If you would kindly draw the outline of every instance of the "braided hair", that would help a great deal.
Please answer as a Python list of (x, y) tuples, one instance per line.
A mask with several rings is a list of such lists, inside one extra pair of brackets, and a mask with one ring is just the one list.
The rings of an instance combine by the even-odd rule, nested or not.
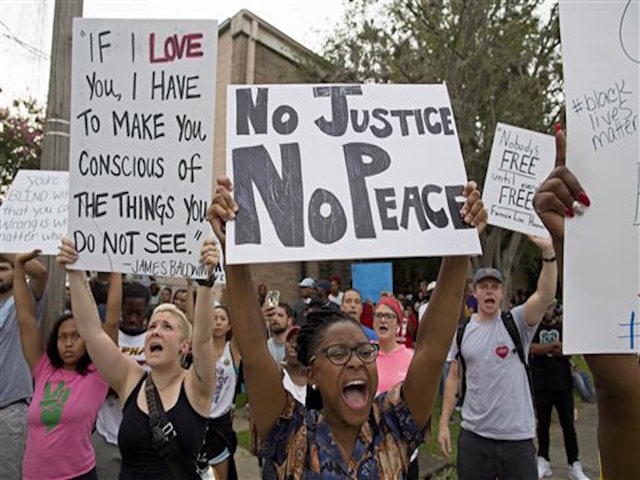
[(309, 360), (314, 353), (322, 337), (322, 333), (330, 326), (339, 322), (351, 322), (359, 326), (348, 314), (341, 311), (337, 311), (326, 307), (313, 308), (308, 311), (306, 315), (306, 322), (300, 329), (297, 338), (297, 356), (302, 365), (308, 367), (310, 364)]

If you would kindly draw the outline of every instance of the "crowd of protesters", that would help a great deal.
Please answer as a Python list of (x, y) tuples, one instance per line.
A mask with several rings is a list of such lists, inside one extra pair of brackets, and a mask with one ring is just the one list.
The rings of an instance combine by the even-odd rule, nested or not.
[[(537, 286), (529, 296), (518, 291), (506, 307), (502, 272), (490, 267), (479, 268), (468, 278), (469, 258), (464, 256), (444, 257), (436, 280), (420, 281), (417, 292), (381, 292), (379, 300), (363, 299), (357, 289), (345, 287), (337, 274), (324, 281), (306, 277), (299, 282), (300, 302), (290, 306), (261, 283), (256, 291), (247, 265), (226, 265), (227, 286), (220, 305), (213, 297), (214, 272), (220, 253), (212, 238), (204, 241), (200, 258), (210, 277), (179, 287), (164, 286), (149, 278), (98, 274), (90, 280), (85, 272), (68, 268), (78, 259), (73, 243), (64, 239), (56, 262), (68, 271), (69, 309), (55, 322), (47, 339), (42, 338), (39, 324), (46, 295), (47, 273), (36, 251), (0, 256), (0, 475), (1, 479), (190, 478), (238, 479), (234, 456), (238, 441), (232, 425), (236, 393), (246, 389), (254, 441), (265, 479), (418, 478), (418, 449), (435, 422), (439, 422), (437, 440), (444, 457), (452, 453), (449, 422), (457, 405), (463, 419), (458, 440), (457, 472), (460, 479), (532, 479), (550, 476), (549, 429), (552, 408), (558, 411), (571, 479), (585, 480), (574, 423), (574, 386), (586, 402), (598, 401), (598, 437), (603, 479), (640, 479), (637, 449), (640, 442), (640, 367), (634, 355), (587, 355), (597, 387), (562, 354), (562, 309), (555, 299), (562, 264), (564, 219), (583, 212), (590, 203), (577, 179), (564, 166), (564, 133), (557, 130), (558, 166), (535, 195), (536, 208), (552, 239), (530, 239), (540, 249), (541, 267)], [(208, 215), (221, 247), (225, 246), (225, 222), (232, 221), (237, 210), (229, 180), (221, 177)], [(466, 199), (460, 213), (465, 222), (483, 232), (487, 217), (476, 183), (470, 181), (461, 192)], [(443, 395), (441, 418), (431, 418), (438, 391)]]

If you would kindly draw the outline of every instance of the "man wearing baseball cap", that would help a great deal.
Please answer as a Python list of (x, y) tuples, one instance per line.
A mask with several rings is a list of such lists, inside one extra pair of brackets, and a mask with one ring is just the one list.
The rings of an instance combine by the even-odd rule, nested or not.
[(554, 300), (557, 281), (557, 266), (551, 240), (529, 237), (540, 248), (542, 255), (542, 266), (536, 290), (524, 304), (503, 312), (500, 307), (504, 297), (502, 273), (494, 268), (485, 267), (477, 270), (472, 279), (474, 295), (478, 303), (478, 312), (461, 325), (454, 339), (448, 359), (452, 362), (446, 384), (438, 440), (442, 452), (448, 457), (451, 451), (451, 442), (448, 424), (455, 405), (458, 378), (462, 378), (462, 421), (458, 444), (457, 474), (460, 479), (538, 479), (534, 441), (536, 425), (527, 360), (532, 339), (548, 305)]
[(301, 327), (306, 321), (305, 316), (306, 312), (306, 308), (316, 294), (316, 287), (317, 285), (315, 279), (311, 277), (305, 277), (299, 284), (301, 301), (294, 307), (295, 320), (295, 324)]

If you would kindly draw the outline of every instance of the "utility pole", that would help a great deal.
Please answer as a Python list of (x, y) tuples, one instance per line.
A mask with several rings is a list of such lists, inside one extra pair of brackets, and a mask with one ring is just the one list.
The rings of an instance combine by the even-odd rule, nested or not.
[[(70, 118), (72, 38), (72, 25), (74, 17), (81, 17), (83, 12), (83, 0), (57, 0), (55, 4), (49, 85), (42, 153), (40, 164), (42, 170), (60, 170), (69, 171), (69, 144)], [(41, 328), (46, 339), (54, 323), (64, 310), (66, 273), (62, 269), (56, 266), (54, 257), (49, 257), (47, 266), (49, 274), (46, 300)]]

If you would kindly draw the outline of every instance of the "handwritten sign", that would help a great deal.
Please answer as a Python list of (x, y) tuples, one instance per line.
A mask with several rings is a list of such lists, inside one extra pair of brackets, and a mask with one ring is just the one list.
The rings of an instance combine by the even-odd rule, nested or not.
[(560, 7), (568, 140), (567, 164), (580, 180), (591, 200), (591, 205), (583, 215), (565, 222), (564, 339), (564, 353), (630, 353), (639, 351), (640, 329), (637, 319), (640, 284), (640, 233), (638, 229), (638, 197), (640, 136), (639, 132), (640, 88), (640, 1), (576, 2), (561, 0)]
[(211, 195), (216, 72), (217, 27), (216, 21), (170, 21), (74, 19), (70, 165), (69, 234), (74, 240), (80, 256), (75, 268), (153, 275), (204, 277), (204, 269), (199, 263), (199, 252), (203, 239), (211, 233), (205, 215)]
[(362, 303), (368, 300), (372, 300), (375, 304), (379, 301), (381, 292), (393, 292), (393, 278), (392, 263), (388, 262), (372, 262), (368, 263), (355, 263), (351, 265), (352, 286), (360, 292)]
[(447, 90), (444, 85), (319, 85), (280, 85), (276, 86), (231, 86), (227, 92), (227, 172), (234, 184), (234, 197), (240, 208), (236, 220), (228, 224), (227, 258), (228, 264), (301, 260), (419, 256), (454, 254), (478, 254), (481, 250), (476, 230), (463, 223), (459, 213), (463, 200), (460, 196), (466, 176)]
[(53, 255), (57, 254), (60, 243), (66, 232), (67, 228), (68, 193), (68, 172), (59, 171), (19, 170), (13, 181), (0, 208), (0, 252), (7, 253), (20, 253), (40, 248), (45, 255)]
[(539, 185), (548, 175), (555, 165), (555, 140), (553, 136), (546, 135), (498, 122), (495, 133), (483, 191), (483, 200), (489, 215), (489, 224), (514, 231), (546, 238), (550, 235), (533, 209), (533, 197)]

